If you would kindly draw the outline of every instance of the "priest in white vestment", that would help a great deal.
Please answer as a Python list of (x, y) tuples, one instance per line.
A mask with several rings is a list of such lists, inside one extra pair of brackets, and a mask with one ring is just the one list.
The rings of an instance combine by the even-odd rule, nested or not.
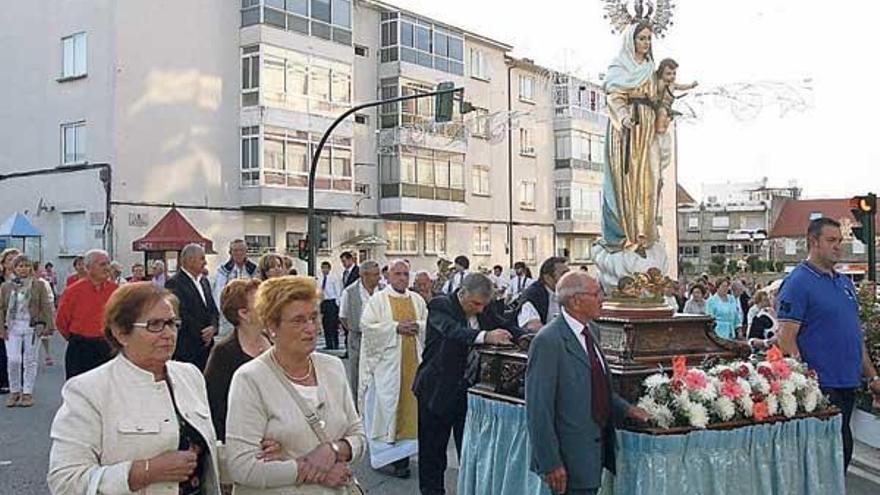
[(400, 477), (409, 477), (409, 457), (417, 452), (417, 402), (412, 387), (423, 349), (427, 316), (426, 304), (421, 296), (409, 290), (409, 264), (402, 260), (395, 260), (389, 265), (388, 286), (373, 295), (363, 310), (361, 323), (362, 335), (358, 398), (361, 412), (363, 411), (372, 467), (377, 469), (393, 463), (393, 475)]

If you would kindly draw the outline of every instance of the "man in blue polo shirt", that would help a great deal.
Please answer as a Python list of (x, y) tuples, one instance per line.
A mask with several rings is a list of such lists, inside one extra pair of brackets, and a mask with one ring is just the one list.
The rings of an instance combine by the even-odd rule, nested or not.
[(867, 378), (871, 391), (880, 398), (880, 379), (867, 353), (859, 317), (859, 307), (854, 286), (848, 278), (833, 269), (840, 258), (842, 237), (839, 222), (823, 217), (811, 221), (807, 232), (808, 258), (786, 277), (778, 296), (779, 344), (783, 352), (801, 359), (817, 372), (821, 389), (843, 413), (843, 437), (845, 467), (849, 465), (852, 456), (853, 442), (849, 424), (855, 401), (856, 390), (860, 387), (862, 377)]

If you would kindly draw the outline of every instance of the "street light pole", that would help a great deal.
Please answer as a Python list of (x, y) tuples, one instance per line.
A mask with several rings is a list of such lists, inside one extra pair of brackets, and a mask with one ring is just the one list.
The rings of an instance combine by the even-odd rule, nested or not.
[(317, 238), (317, 223), (315, 215), (315, 206), (314, 201), (316, 172), (321, 153), (327, 141), (335, 128), (349, 116), (358, 111), (387, 104), (452, 93), (463, 92), (464, 87), (439, 90), (425, 93), (417, 94), (370, 102), (355, 106), (345, 112), (337, 118), (324, 133), (312, 157), (309, 174), (307, 219), (308, 225), (307, 233), (308, 247), (308, 276), (315, 276), (316, 272)]

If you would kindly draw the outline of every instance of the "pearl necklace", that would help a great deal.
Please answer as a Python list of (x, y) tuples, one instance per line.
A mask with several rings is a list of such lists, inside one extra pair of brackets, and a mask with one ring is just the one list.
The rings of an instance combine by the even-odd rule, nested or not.
[(294, 382), (302, 382), (308, 380), (312, 375), (313, 366), (312, 361), (310, 357), (308, 359), (308, 365), (309, 363), (307, 374), (301, 377), (296, 377), (289, 373), (280, 363), (276, 356), (277, 350), (273, 350), (271, 354), (273, 360), (275, 364), (279, 366), (286, 377), (290, 380)]

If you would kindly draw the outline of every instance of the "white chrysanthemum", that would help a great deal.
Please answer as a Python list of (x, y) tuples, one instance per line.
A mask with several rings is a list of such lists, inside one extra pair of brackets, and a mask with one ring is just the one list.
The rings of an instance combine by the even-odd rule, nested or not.
[(780, 382), (781, 387), (780, 390), (780, 394), (791, 395), (795, 393), (797, 387), (795, 385), (792, 380), (784, 380)]
[(753, 390), (754, 390), (763, 394), (769, 394), (770, 390), (770, 386), (768, 380), (760, 374), (752, 374), (749, 379), (749, 382)]
[(736, 413), (736, 407), (733, 401), (726, 397), (722, 396), (713, 402), (714, 409), (717, 415), (724, 421), (728, 421), (734, 417)]
[(752, 388), (748, 381), (738, 377), (737, 382), (740, 386), (742, 390), (744, 395), (749, 396), (750, 396), (752, 392)]
[(808, 383), (807, 378), (803, 374), (799, 373), (791, 373), (789, 380), (791, 381), (795, 388), (799, 390), (807, 387)]
[(747, 417), (753, 417), (753, 411), (754, 405), (752, 400), (749, 395), (744, 395), (738, 399), (738, 403), (743, 413)]
[(705, 428), (708, 423), (708, 414), (704, 406), (698, 403), (690, 403), (688, 408), (686, 410), (690, 425), (697, 428)]
[(797, 411), (797, 401), (794, 395), (786, 393), (782, 393), (779, 397), (779, 403), (783, 413), (788, 419), (796, 415)]
[(803, 401), (803, 406), (805, 411), (809, 413), (813, 412), (816, 408), (818, 404), (818, 394), (812, 390), (808, 390), (805, 395)]
[(654, 390), (657, 388), (670, 382), (669, 377), (661, 373), (657, 373), (646, 378), (643, 383), (645, 387), (649, 392)]
[(779, 406), (778, 401), (775, 395), (768, 395), (765, 401), (768, 407), (768, 416), (776, 416), (779, 412)]
[(705, 388), (694, 390), (692, 395), (699, 401), (702, 402), (710, 402), (714, 400), (718, 395), (718, 390), (710, 380)]
[(656, 421), (658, 425), (663, 428), (667, 428), (671, 427), (674, 423), (674, 415), (670, 409), (665, 405), (661, 404), (657, 406), (656, 415)]
[(673, 402), (678, 408), (682, 410), (686, 410), (691, 402), (687, 391), (683, 390), (683, 391), (673, 395)]

